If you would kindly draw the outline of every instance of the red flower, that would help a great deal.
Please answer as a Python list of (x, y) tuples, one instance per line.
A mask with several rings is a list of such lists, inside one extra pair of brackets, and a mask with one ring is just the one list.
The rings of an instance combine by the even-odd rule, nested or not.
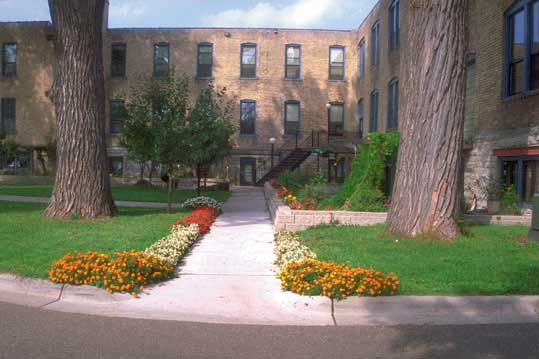
[(386, 208), (391, 208), (391, 203), (387, 202), (389, 203), (385, 203), (384, 206)]
[(180, 220), (176, 221), (176, 225), (184, 225), (197, 224), (199, 227), (199, 233), (204, 234), (209, 232), (212, 225), (219, 213), (216, 209), (203, 205), (197, 207), (187, 216)]

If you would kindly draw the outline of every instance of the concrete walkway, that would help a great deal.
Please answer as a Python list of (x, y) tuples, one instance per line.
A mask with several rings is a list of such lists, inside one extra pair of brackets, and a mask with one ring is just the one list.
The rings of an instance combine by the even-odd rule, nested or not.
[[(16, 202), (31, 203), (42, 203), (46, 204), (50, 201), (48, 197), (19, 196), (15, 195), (0, 195), (0, 201)], [(157, 202), (126, 201), (115, 201), (115, 204), (120, 207), (130, 207), (153, 208), (167, 208), (167, 203)], [(173, 202), (172, 207), (175, 208), (180, 208), (179, 204)]]
[(199, 241), (178, 268), (178, 278), (147, 289), (137, 299), (121, 293), (112, 295), (93, 287), (61, 286), (47, 281), (30, 279), (18, 279), (10, 275), (0, 275), (0, 301), (22, 304), (52, 310), (119, 317), (239, 324), (319, 325), (388, 325), (411, 324), (476, 324), (499, 323), (539, 323), (539, 296), (457, 297), (425, 297), (403, 296), (383, 298), (353, 298), (333, 303), (327, 298), (311, 298), (281, 291), (280, 284), (273, 271), (273, 229), (261, 190), (257, 188), (236, 188), (224, 208), (224, 214), (218, 218), (210, 233)]

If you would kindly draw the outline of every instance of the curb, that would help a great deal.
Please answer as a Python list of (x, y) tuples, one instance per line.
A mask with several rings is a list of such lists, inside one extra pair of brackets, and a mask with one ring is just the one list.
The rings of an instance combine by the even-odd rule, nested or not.
[(46, 280), (21, 278), (11, 274), (0, 274), (0, 301), (14, 304), (70, 313), (79, 313), (101, 316), (228, 324), (316, 326), (384, 326), (407, 325), (453, 325), (527, 323), (539, 323), (539, 296), (404, 296), (369, 298), (350, 298), (346, 300), (332, 302), (328, 298), (304, 297), (287, 292), (286, 301), (280, 300), (276, 304), (286, 316), (280, 318), (270, 317), (262, 310), (253, 309), (248, 315), (227, 314), (225, 307), (219, 314), (181, 308), (163, 306), (152, 309), (142, 307), (137, 304), (138, 299), (126, 294), (116, 293), (112, 295), (96, 287), (86, 286), (59, 285)]

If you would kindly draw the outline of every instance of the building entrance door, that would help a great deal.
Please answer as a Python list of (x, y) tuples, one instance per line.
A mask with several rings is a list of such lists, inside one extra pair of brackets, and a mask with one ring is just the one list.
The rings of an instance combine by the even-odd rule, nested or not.
[(256, 181), (256, 158), (246, 157), (241, 157), (240, 160), (240, 185), (245, 186), (254, 186)]

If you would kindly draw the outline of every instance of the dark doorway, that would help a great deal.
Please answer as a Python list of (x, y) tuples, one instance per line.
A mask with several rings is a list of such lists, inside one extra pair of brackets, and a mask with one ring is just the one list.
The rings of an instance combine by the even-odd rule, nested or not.
[(256, 179), (256, 158), (246, 157), (242, 157), (240, 160), (240, 185), (245, 186), (251, 186), (255, 185)]

